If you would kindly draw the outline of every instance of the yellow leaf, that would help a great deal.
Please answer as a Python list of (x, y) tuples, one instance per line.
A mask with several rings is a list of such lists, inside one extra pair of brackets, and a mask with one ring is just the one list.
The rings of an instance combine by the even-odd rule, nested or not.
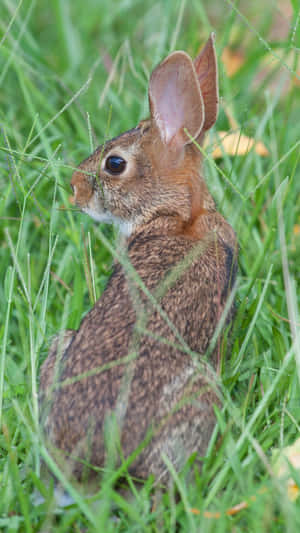
[(289, 477), (290, 473), (289, 464), (296, 470), (300, 471), (300, 437), (290, 446), (286, 447), (281, 450), (275, 450), (273, 453), (273, 458), (274, 472), (276, 476), (280, 479), (285, 480), (286, 483), (287, 493), (290, 500), (293, 501), (297, 499), (299, 495), (299, 488), (293, 479)]
[(234, 50), (228, 47), (223, 48), (222, 57), (222, 61), (225, 67), (226, 72), (229, 77), (233, 76), (241, 67), (244, 64), (245, 60), (244, 54), (239, 50)]
[(231, 156), (243, 156), (247, 154), (250, 150), (254, 149), (257, 154), (261, 156), (268, 156), (269, 152), (265, 146), (261, 141), (255, 141), (254, 139), (242, 134), (238, 131), (231, 133), (224, 131), (219, 131), (215, 142), (218, 146), (214, 149), (212, 155), (214, 159), (222, 158), (224, 153)]
[(297, 498), (299, 494), (299, 489), (297, 485), (291, 480), (289, 480), (288, 483), (288, 496), (291, 501), (295, 501)]

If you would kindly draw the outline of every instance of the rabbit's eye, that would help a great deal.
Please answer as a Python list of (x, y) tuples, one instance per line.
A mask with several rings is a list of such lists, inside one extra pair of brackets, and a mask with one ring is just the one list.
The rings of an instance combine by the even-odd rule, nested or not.
[(121, 157), (112, 155), (106, 159), (105, 165), (105, 169), (109, 171), (110, 173), (114, 174), (118, 174), (122, 173), (125, 169), (126, 165), (126, 161)]

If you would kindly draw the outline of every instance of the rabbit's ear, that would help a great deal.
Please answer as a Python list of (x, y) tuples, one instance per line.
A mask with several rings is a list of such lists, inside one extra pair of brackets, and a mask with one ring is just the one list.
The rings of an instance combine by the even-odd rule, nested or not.
[(194, 64), (204, 103), (205, 114), (205, 118), (203, 126), (203, 130), (205, 131), (212, 127), (216, 120), (218, 112), (218, 103), (219, 99), (218, 88), (218, 76), (216, 55), (214, 41), (214, 33), (211, 34), (206, 44), (194, 61)]
[(149, 88), (149, 99), (151, 114), (158, 128), (163, 142), (176, 150), (181, 149), (187, 144), (192, 141), (185, 132), (185, 128), (194, 139), (198, 136), (202, 128), (204, 120), (204, 108), (202, 96), (193, 63), (189, 56), (181, 50), (170, 54), (153, 72), (150, 79)]

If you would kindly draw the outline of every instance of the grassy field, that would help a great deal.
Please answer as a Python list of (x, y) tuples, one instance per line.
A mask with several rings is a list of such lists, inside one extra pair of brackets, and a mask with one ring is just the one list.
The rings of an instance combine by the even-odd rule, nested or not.
[[(274, 474), (272, 453), (291, 445), (300, 435), (300, 319), (299, 315), (300, 245), (300, 192), (299, 87), (300, 9), (298, 0), (267, 1), (195, 0), (112, 0), (77, 0), (0, 0), (0, 134), (0, 327), (1, 349), (0, 374), (0, 530), (10, 532), (178, 531), (197, 532), (300, 531), (300, 498), (292, 502), (285, 483)], [(206, 147), (205, 171), (208, 185), (221, 210), (237, 232), (240, 248), (236, 322), (231, 353), (223, 360), (221, 376), (224, 406), (200, 475), (195, 471), (188, 484), (183, 473), (174, 476), (174, 485), (154, 507), (151, 496), (152, 479), (136, 490), (129, 478), (131, 498), (123, 498), (114, 488), (115, 476), (105, 476), (93, 502), (65, 478), (48, 453), (40, 437), (37, 397), (40, 365), (46, 356), (51, 337), (63, 327), (78, 327), (82, 317), (100, 295), (109, 276), (112, 259), (95, 222), (72, 208), (69, 202), (71, 170), (104, 139), (131, 128), (148, 113), (147, 86), (150, 71), (170, 50), (183, 49), (194, 56), (214, 29), (219, 62), (221, 103), (218, 121)], [(262, 156), (254, 149), (242, 155), (223, 154), (217, 161), (213, 157), (220, 131), (246, 135), (264, 143), (269, 155)], [(71, 494), (75, 502), (62, 510), (53, 498), (53, 486), (47, 486), (40, 475), (41, 458)], [(104, 235), (113, 245), (115, 236), (113, 228), (101, 226)], [(300, 473), (291, 468), (290, 475), (300, 487)], [(37, 502), (37, 490), (45, 497), (44, 502)]]

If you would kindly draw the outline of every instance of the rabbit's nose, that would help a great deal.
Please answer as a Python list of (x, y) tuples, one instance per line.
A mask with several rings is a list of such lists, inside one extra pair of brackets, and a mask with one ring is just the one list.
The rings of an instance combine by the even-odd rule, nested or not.
[(93, 193), (93, 189), (91, 185), (87, 179), (85, 174), (79, 171), (75, 171), (72, 177), (71, 184), (70, 184), (73, 191), (74, 192), (73, 203), (76, 203), (78, 206), (83, 207), (87, 206), (90, 199)]

